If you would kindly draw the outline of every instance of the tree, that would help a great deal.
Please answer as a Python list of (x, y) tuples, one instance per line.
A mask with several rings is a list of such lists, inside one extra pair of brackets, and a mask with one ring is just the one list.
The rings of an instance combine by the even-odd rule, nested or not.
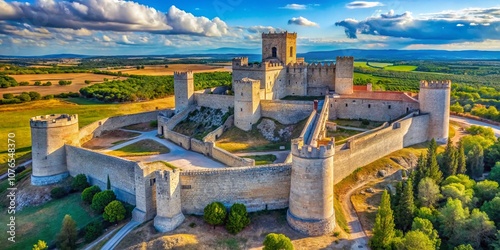
[(416, 217), (429, 220), (434, 225), (436, 224), (437, 218), (437, 214), (438, 214), (437, 210), (429, 208), (430, 207), (420, 207), (420, 208), (416, 210), (415, 215)]
[(370, 240), (369, 244), (372, 249), (390, 249), (391, 243), (395, 235), (394, 227), (395, 227), (393, 215), (393, 212), (390, 206), (390, 197), (386, 189), (382, 195), (380, 206), (377, 213), (374, 227), (373, 232), (373, 236)]
[(266, 235), (265, 239), (263, 243), (264, 247), (263, 250), (293, 250), (294, 248), (291, 242), (291, 241), (286, 235), (282, 234), (271, 233), (267, 235)]
[(500, 226), (500, 197), (495, 197), (490, 201), (486, 201), (481, 207), (481, 211), (482, 211), (486, 212), (490, 219), (495, 222), (497, 226)]
[(213, 225), (215, 230), (215, 226), (224, 224), (226, 218), (227, 212), (226, 214), (226, 209), (222, 203), (218, 202), (213, 202), (209, 204), (204, 208), (204, 216), (203, 214), (204, 219), (208, 224)]
[(414, 192), (417, 193), (418, 191), (418, 185), (423, 178), (425, 178), (426, 172), (426, 160), (422, 153), (420, 154), (416, 167), (414, 171), (414, 183), (413, 181), (414, 188)]
[(425, 176), (431, 178), (437, 182), (435, 183), (440, 183), (442, 180), (443, 175), (439, 168), (439, 166), (437, 162), (437, 146), (436, 142), (433, 137), (430, 143), (428, 149), (427, 154), (426, 171)]
[(449, 238), (451, 242), (455, 241), (456, 242), (460, 236), (461, 229), (462, 229), (465, 222), (469, 215), (469, 210), (463, 208), (461, 200), (449, 198), (446, 203), (439, 211), (440, 213), (438, 217), (438, 220), (440, 224), (440, 233), (441, 235)]
[(59, 199), (64, 197), (69, 194), (68, 193), (66, 189), (62, 187), (56, 187), (52, 189), (50, 193), (51, 194), (51, 198), (55, 199)]
[(484, 159), (485, 167), (489, 169), (493, 168), (496, 164), (497, 161), (500, 161), (500, 141), (497, 140), (492, 146), (488, 148), (487, 152)]
[(226, 227), (226, 228), (231, 234), (235, 234), (239, 232), (245, 228), (250, 222), (246, 208), (244, 204), (243, 204), (236, 203), (231, 206)]
[(474, 250), (474, 248), (469, 244), (465, 245), (464, 244), (460, 245), (454, 248), (454, 250)]
[(115, 200), (111, 202), (104, 208), (103, 218), (108, 221), (114, 223), (112, 222), (117, 222), (123, 220), (125, 217), (126, 212), (125, 208), (121, 202), (116, 200)]
[(461, 140), (458, 144), (457, 154), (458, 152), (457, 159), (457, 169), (456, 173), (459, 174), (465, 174), (467, 169), (466, 166), (466, 159), (463, 142)]
[(102, 213), (107, 205), (116, 199), (116, 197), (113, 191), (109, 190), (105, 190), (94, 195), (92, 202), (91, 207), (94, 211), (98, 213)]
[(14, 95), (10, 93), (5, 93), (4, 95), (3, 93), (3, 98), (6, 99), (10, 99), (14, 98)]
[(61, 230), (57, 236), (56, 239), (57, 246), (59, 249), (66, 250), (76, 249), (76, 247), (77, 235), (78, 235), (76, 222), (72, 219), (70, 215), (66, 214), (63, 220)]
[(411, 178), (409, 178), (404, 185), (398, 208), (398, 214), (399, 218), (396, 219), (396, 223), (397, 227), (405, 232), (409, 230), (411, 226), (413, 220), (415, 208), (414, 201), (413, 187)]
[(427, 177), (423, 179), (422, 179), (418, 185), (418, 194), (417, 196), (420, 206), (431, 207), (433, 207), (437, 201), (440, 197), (440, 192), (439, 187), (435, 182), (433, 179)]
[(99, 237), (103, 232), (103, 227), (101, 221), (96, 221), (89, 223), (85, 228), (85, 235), (84, 237), (86, 242), (89, 243), (93, 241)]
[(31, 100), (40, 100), (41, 98), (41, 94), (37, 92), (33, 91), (31, 91), (27, 94), (29, 95)]
[(443, 177), (446, 178), (451, 175), (455, 175), (457, 170), (458, 164), (458, 155), (457, 151), (452, 142), (450, 138), (449, 137), (448, 142), (445, 151), (443, 154), (443, 158), (441, 170), (443, 174)]
[(85, 174), (80, 174), (76, 175), (72, 182), (72, 189), (80, 192), (84, 190), (86, 188), (90, 186), (90, 185), (87, 180), (87, 178)]
[(473, 197), (474, 194), (473, 189), (466, 189), (466, 188), (463, 184), (459, 183), (451, 183), (441, 187), (441, 192), (445, 198), (449, 198), (458, 199), (465, 205), (470, 205), (473, 200), (474, 196)]
[(107, 176), (107, 190), (111, 190), (111, 184), (110, 179), (108, 174)]
[(48, 247), (46, 242), (42, 240), (37, 240), (39, 241), (35, 244), (33, 246), (32, 250), (47, 250), (48, 248)]
[(91, 204), (93, 199), (94, 195), (100, 192), (101, 192), (101, 190), (98, 186), (94, 185), (95, 186), (88, 187), (83, 190), (81, 195), (81, 199), (88, 204)]
[(488, 177), (489, 180), (494, 180), (492, 181), (500, 182), (500, 162), (497, 162), (493, 168), (492, 168)]
[(478, 182), (475, 187), (474, 189), (475, 193), (475, 197), (477, 197), (479, 202), (478, 204), (479, 206), (483, 204), (483, 202), (488, 201), (493, 199), (498, 192), (499, 190), (499, 184), (495, 181), (487, 180), (483, 180), (485, 181)]
[(430, 249), (434, 249), (434, 244), (431, 240), (426, 234), (421, 231), (417, 230), (418, 231), (409, 231), (400, 242), (395, 243), (396, 247), (396, 249), (401, 250), (411, 250)]
[(450, 111), (457, 113), (462, 113), (464, 112), (464, 108), (461, 106), (459, 102), (454, 102), (456, 103), (450, 106)]
[(426, 219), (420, 218), (416, 217), (418, 218), (415, 218), (412, 224), (412, 231), (417, 231), (417, 230), (422, 232), (429, 237), (429, 239), (433, 242), (434, 248), (435, 249), (439, 249), (439, 248), (441, 244), (441, 240), (439, 237), (437, 230), (435, 230), (431, 221)]
[(477, 145), (474, 145), (469, 153), (468, 152), (467, 158), (468, 174), (473, 177), (481, 177), (483, 173), (484, 169), (484, 151), (482, 147)]
[(461, 231), (462, 235), (461, 234), (460, 240), (464, 243), (470, 244), (474, 249), (478, 249), (482, 246), (488, 246), (492, 242), (496, 232), (496, 228), (493, 222), (491, 221), (486, 213), (481, 211), (478, 209), (473, 209), (469, 219), (467, 219), (464, 227)]

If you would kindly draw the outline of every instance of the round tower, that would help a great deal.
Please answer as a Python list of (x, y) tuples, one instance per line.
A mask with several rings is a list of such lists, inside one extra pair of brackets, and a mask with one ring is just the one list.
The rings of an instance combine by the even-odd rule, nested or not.
[(173, 170), (171, 171), (158, 171), (155, 173), (156, 179), (156, 209), (157, 214), (154, 219), (154, 227), (161, 232), (168, 232), (173, 230), (179, 226), (183, 222), (185, 218), (181, 210), (181, 199), (179, 171)]
[(234, 100), (234, 122), (235, 126), (245, 131), (251, 130), (253, 125), (258, 122), (261, 116), (260, 97), (260, 80), (256, 80), (248, 78), (244, 78), (241, 80), (233, 80)]
[(174, 85), (175, 105), (175, 109), (176, 113), (177, 113), (187, 108), (194, 103), (194, 79), (192, 70), (185, 72), (174, 72)]
[(448, 139), (449, 129), (450, 107), (450, 103), (451, 81), (448, 80), (444, 81), (429, 81), (422, 80), (420, 83), (419, 101), (420, 111), (423, 113), (428, 113), (430, 117), (428, 128), (428, 138), (430, 139), (434, 138), (438, 143), (446, 143)]
[(353, 94), (353, 79), (354, 61), (354, 57), (336, 57), (335, 78), (335, 92), (340, 95), (345, 94)]
[(287, 220), (290, 226), (298, 231), (311, 236), (323, 235), (332, 232), (335, 226), (334, 201), (333, 195), (334, 179), (333, 167), (334, 157), (334, 144), (332, 140), (326, 145), (321, 145), (318, 147), (313, 147), (309, 145), (303, 145), (303, 140), (300, 138), (292, 141), (292, 168), (289, 207), (287, 214)]
[(50, 115), (32, 117), (30, 121), (32, 146), (32, 174), (31, 181), (32, 185), (46, 185), (58, 182), (68, 176), (68, 172), (66, 162), (65, 144), (75, 145), (79, 145), (79, 135), (78, 116), (65, 114), (54, 114)]

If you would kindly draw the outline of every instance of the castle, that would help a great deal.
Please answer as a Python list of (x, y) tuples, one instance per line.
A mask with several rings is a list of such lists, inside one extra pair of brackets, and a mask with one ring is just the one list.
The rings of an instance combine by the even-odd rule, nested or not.
[[(353, 57), (338, 57), (336, 63), (306, 63), (303, 58), (296, 58), (296, 33), (262, 33), (262, 63), (249, 65), (247, 58), (237, 58), (232, 61), (233, 73), (233, 95), (226, 95), (224, 89), (215, 88), (205, 91), (194, 91), (193, 72), (178, 72), (174, 74), (176, 110), (164, 110), (103, 119), (79, 129), (77, 115), (58, 115), (38, 116), (31, 119), (33, 166), (32, 185), (44, 185), (58, 182), (69, 175), (86, 174), (91, 184), (105, 187), (108, 175), (118, 199), (134, 204), (133, 219), (140, 222), (153, 219), (156, 229), (164, 232), (174, 230), (184, 219), (184, 214), (202, 214), (204, 206), (214, 201), (219, 201), (228, 206), (236, 202), (245, 204), (249, 211), (288, 208), (287, 221), (291, 227), (307, 235), (320, 235), (330, 233), (335, 228), (335, 215), (333, 205), (334, 185), (357, 169), (401, 148), (434, 139), (443, 143), (447, 141), (449, 126), (450, 81), (421, 81), (418, 98), (403, 92), (385, 91), (373, 91), (370, 86), (353, 86)], [(132, 161), (83, 148), (81, 144), (107, 131), (136, 123), (158, 120), (158, 134), (174, 146), (199, 153), (208, 159), (214, 159), (224, 164), (225, 168), (214, 169), (176, 170), (157, 162)], [(290, 153), (283, 163), (256, 166), (253, 160), (241, 158), (217, 147), (215, 140), (232, 125), (247, 132), (263, 117), (271, 118), (283, 124), (293, 124), (305, 119), (305, 126), (299, 137), (292, 140)], [(223, 125), (210, 133), (201, 140), (174, 132), (173, 128), (198, 107), (207, 107), (217, 109), (234, 109), (234, 115)], [(334, 139), (325, 136), (328, 120), (340, 119), (363, 119), (385, 122), (381, 126), (354, 136), (337, 145)], [(281, 100), (287, 96), (317, 96), (317, 101)]]

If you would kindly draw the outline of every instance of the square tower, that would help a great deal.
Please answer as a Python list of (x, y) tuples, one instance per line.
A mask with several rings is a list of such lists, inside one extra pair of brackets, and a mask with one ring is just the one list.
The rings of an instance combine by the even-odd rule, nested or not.
[(194, 80), (192, 71), (188, 71), (186, 72), (174, 72), (174, 83), (175, 105), (175, 109), (176, 113), (177, 113), (185, 109), (194, 103)]
[(234, 122), (235, 126), (245, 131), (250, 131), (253, 125), (258, 122), (261, 116), (260, 97), (260, 81), (248, 78), (244, 78), (241, 80), (237, 80), (233, 81), (234, 97)]
[(296, 43), (297, 33), (292, 33), (285, 32), (281, 33), (262, 33), (262, 61), (275, 59), (287, 65), (296, 62)]

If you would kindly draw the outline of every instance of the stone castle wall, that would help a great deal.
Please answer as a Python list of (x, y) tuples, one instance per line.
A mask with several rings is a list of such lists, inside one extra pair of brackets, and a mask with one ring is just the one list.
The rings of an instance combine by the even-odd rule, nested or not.
[(349, 141), (349, 147), (346, 145), (337, 145), (334, 158), (334, 182), (338, 183), (357, 169), (366, 165), (393, 152), (408, 146), (427, 141), (427, 131), (429, 123), (429, 115), (424, 114), (418, 116), (405, 118), (395, 122), (386, 128), (380, 129), (366, 133)]
[(175, 132), (171, 130), (165, 130), (164, 133), (164, 137), (169, 140), (185, 149), (190, 150), (191, 148), (191, 138), (188, 136)]
[(391, 100), (370, 100), (362, 99), (340, 98), (330, 98), (330, 102), (329, 119), (333, 120), (338, 119), (365, 119), (373, 121), (390, 121), (398, 118), (412, 111), (419, 109), (419, 103), (417, 102), (389, 101)]
[(107, 185), (107, 177), (109, 176), (112, 188), (118, 199), (126, 202), (135, 205), (135, 167), (139, 165), (137, 162), (126, 160), (121, 158), (103, 154), (90, 150), (74, 146), (66, 145), (66, 149), (67, 167), (71, 176), (75, 176), (78, 174), (86, 174), (91, 185), (98, 185), (103, 190), (105, 190)]
[[(311, 88), (311, 91), (308, 90), (308, 95), (320, 95), (316, 93), (309, 93), (316, 89), (323, 89), (328, 88), (332, 90), (335, 88), (335, 64), (331, 63), (315, 63), (307, 65), (307, 75), (308, 89)], [(326, 94), (324, 91), (322, 95)]]
[(134, 124), (148, 122), (156, 120), (160, 111), (167, 114), (173, 114), (173, 110), (158, 110), (154, 111), (120, 116), (111, 117), (99, 120), (88, 125), (80, 129), (79, 133), (80, 143), (82, 144), (88, 141), (97, 136), (99, 136), (105, 131), (114, 130), (122, 127), (127, 126)]
[(285, 92), (285, 96), (307, 96), (307, 70), (305, 64), (294, 64), (288, 66), (287, 70), (285, 83), (283, 84)]
[(273, 100), (261, 100), (261, 113), (262, 117), (266, 117), (274, 119), (283, 124), (294, 124), (308, 117), (313, 109), (313, 101), (295, 101)]
[(246, 205), (248, 211), (253, 212), (268, 209), (280, 209), (288, 207), (290, 184), (291, 168), (290, 164), (274, 164), (272, 165), (238, 168), (185, 171), (180, 171), (182, 211), (187, 214), (203, 214), (204, 207), (210, 203), (218, 200), (228, 207), (235, 203), (242, 203)]
[(212, 151), (213, 143), (208, 142), (204, 142), (196, 139), (195, 138), (191, 138), (190, 140), (191, 150), (205, 155), (210, 156), (212, 155)]
[(215, 109), (218, 109), (227, 110), (234, 107), (234, 96), (229, 95), (207, 94), (195, 93), (195, 98), (197, 105), (198, 106), (207, 107)]
[(214, 145), (212, 148), (212, 157), (217, 160), (230, 167), (238, 167), (253, 166), (255, 165), (255, 161), (253, 159), (243, 158), (237, 156), (233, 154), (232, 154), (225, 150), (217, 147)]

